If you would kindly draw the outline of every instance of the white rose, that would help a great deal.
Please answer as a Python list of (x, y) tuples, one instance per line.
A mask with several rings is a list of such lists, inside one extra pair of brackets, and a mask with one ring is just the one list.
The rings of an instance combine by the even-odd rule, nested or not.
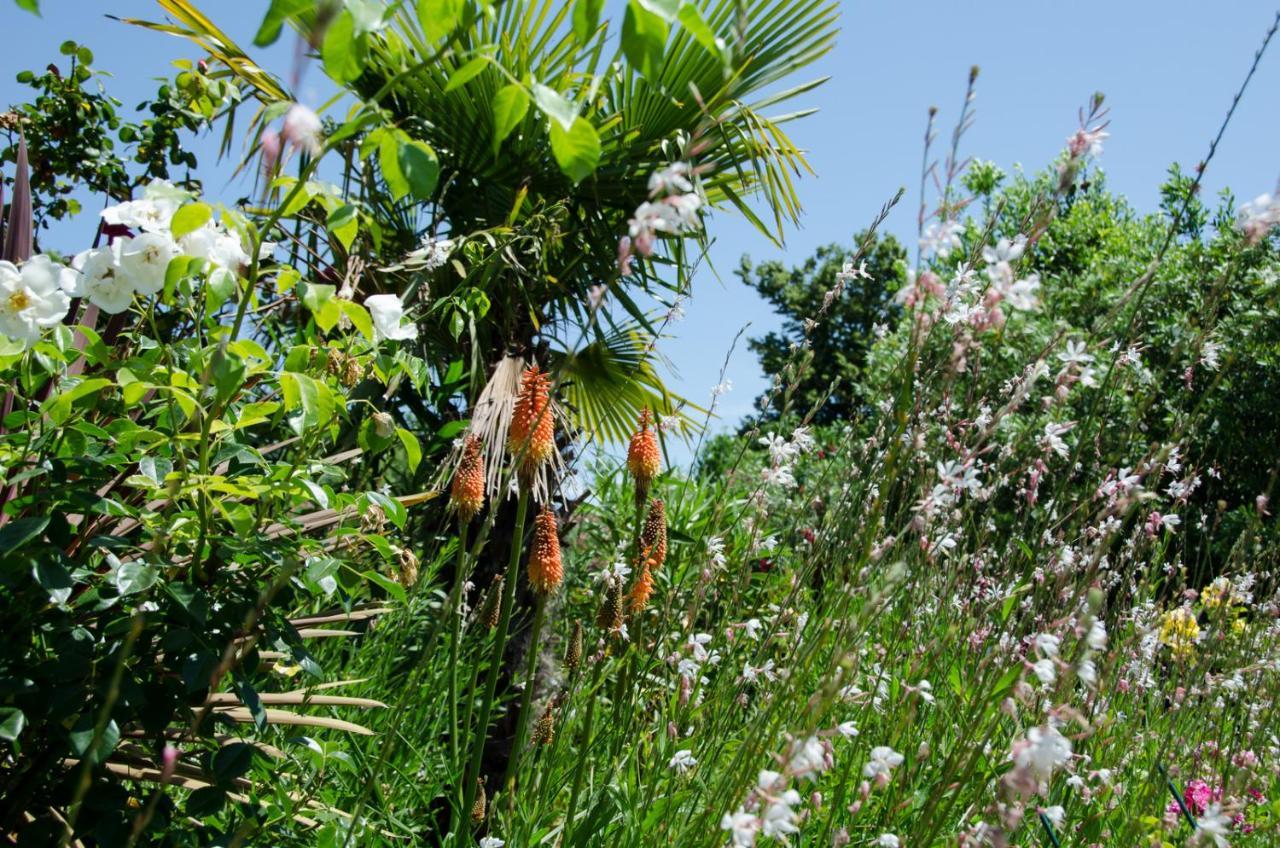
[(119, 264), (121, 274), (128, 278), (136, 292), (143, 295), (156, 295), (163, 289), (168, 265), (179, 252), (177, 244), (165, 234), (146, 232), (134, 238), (121, 241)]
[(83, 296), (104, 312), (111, 314), (123, 312), (131, 305), (134, 292), (133, 286), (127, 275), (120, 273), (120, 254), (121, 242), (115, 242), (112, 246), (85, 251), (75, 257), (72, 264), (81, 274), (79, 289)]
[(29, 345), (40, 337), (41, 331), (62, 321), (69, 309), (70, 299), (65, 286), (74, 284), (74, 274), (44, 255), (39, 255), (24, 263), (21, 269), (8, 261), (0, 261), (0, 333)]
[(404, 311), (403, 304), (398, 296), (391, 294), (380, 294), (367, 297), (364, 304), (370, 313), (375, 328), (375, 339), (404, 340), (415, 339), (418, 335), (418, 329), (414, 324), (401, 325)]

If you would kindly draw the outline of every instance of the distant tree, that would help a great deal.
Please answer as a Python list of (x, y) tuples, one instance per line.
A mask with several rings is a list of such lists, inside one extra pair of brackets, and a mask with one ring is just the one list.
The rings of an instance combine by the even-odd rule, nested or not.
[[(819, 318), (827, 294), (836, 286), (837, 276), (856, 253), (856, 248), (835, 244), (825, 245), (799, 265), (787, 269), (779, 260), (753, 266), (745, 255), (736, 274), (768, 301), (784, 319), (782, 329), (748, 341), (750, 347), (758, 356), (765, 373), (791, 383), (798, 372), (785, 369), (799, 368), (799, 380), (789, 397), (791, 410), (802, 414), (817, 406), (814, 422), (821, 424), (864, 418), (870, 411), (870, 401), (859, 388), (867, 353), (876, 336), (877, 324), (892, 330), (900, 311), (892, 298), (905, 279), (906, 251), (892, 236), (875, 237), (864, 257), (867, 275), (851, 278), (824, 316)], [(756, 405), (765, 419), (777, 418), (782, 411), (780, 402), (765, 409), (767, 394), (757, 398)], [(792, 347), (808, 339), (809, 353), (800, 359), (792, 356)], [(852, 245), (863, 243), (866, 233), (856, 235)], [(806, 330), (806, 320), (817, 321)]]

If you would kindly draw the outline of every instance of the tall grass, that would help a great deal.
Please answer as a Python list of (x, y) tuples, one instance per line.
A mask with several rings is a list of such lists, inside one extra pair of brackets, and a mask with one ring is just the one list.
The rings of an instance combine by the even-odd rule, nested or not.
[[(372, 844), (380, 838), (458, 845), (743, 845), (792, 840), (805, 845), (1050, 845), (1273, 844), (1280, 815), (1277, 552), (1264, 543), (1270, 492), (1262, 492), (1244, 529), (1195, 528), (1226, 547), (1211, 583), (1189, 564), (1176, 519), (1205, 474), (1221, 473), (1186, 448), (1208, 423), (1182, 363), (1212, 387), (1233, 365), (1210, 349), (1216, 313), (1167, 353), (1173, 366), (1148, 370), (1126, 352), (1160, 347), (1137, 318), (1144, 298), (1158, 297), (1165, 246), (1085, 334), (1047, 333), (1023, 316), (1036, 314), (1036, 285), (1062, 284), (1021, 273), (1105, 137), (1100, 97), (1019, 218), (997, 202), (986, 219), (962, 219), (950, 172), (933, 227), (921, 230), (928, 253), (904, 293), (904, 320), (877, 345), (881, 403), (874, 418), (816, 431), (788, 401), (800, 364), (774, 386), (771, 423), (743, 434), (728, 466), (694, 477), (673, 471), (641, 484), (664, 502), (670, 545), (643, 611), (626, 605), (649, 551), (638, 540), (645, 501), (625, 463), (603, 460), (588, 470), (589, 499), (566, 512), (565, 585), (536, 601), (538, 638), (504, 653), (506, 633), (524, 634), (536, 608), (525, 574), (510, 570), (498, 627), (489, 626), (483, 586), (466, 586), (458, 643), (448, 649), (453, 603), (433, 576), (456, 550), (444, 535), (406, 609), (384, 619), (341, 663), (357, 694), (402, 693), (394, 708), (369, 724), (381, 735), (327, 777), (332, 803), (364, 798), (358, 825), (335, 824), (335, 843)], [(1212, 304), (1253, 242), (1227, 229), (1205, 297)], [(1149, 410), (1186, 392), (1159, 440), (1144, 434)], [(859, 272), (855, 259), (831, 297)], [(496, 675), (510, 673), (513, 686), (494, 689)], [(517, 534), (511, 561), (527, 546)]]

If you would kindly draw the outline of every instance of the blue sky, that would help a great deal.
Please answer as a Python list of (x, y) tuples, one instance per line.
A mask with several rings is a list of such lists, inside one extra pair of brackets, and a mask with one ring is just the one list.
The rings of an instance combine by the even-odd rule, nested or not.
[[(1021, 163), (1034, 170), (1053, 158), (1075, 126), (1077, 110), (1097, 89), (1106, 93), (1113, 124), (1102, 162), (1110, 185), (1143, 210), (1154, 208), (1163, 174), (1172, 161), (1191, 167), (1201, 159), (1275, 12), (1266, 2), (1079, 2), (842, 3), (842, 32), (834, 50), (803, 77), (830, 76), (829, 82), (799, 101), (821, 111), (791, 127), (794, 139), (807, 150), (816, 175), (802, 179), (799, 189), (806, 213), (800, 229), (788, 233), (785, 249), (776, 248), (731, 214), (715, 214), (708, 224), (715, 241), (711, 256), (719, 276), (705, 273), (697, 281), (683, 321), (674, 325), (663, 349), (678, 368), (671, 385), (694, 401), (704, 403), (735, 333), (749, 323), (748, 335), (761, 334), (778, 324), (770, 309), (732, 275), (739, 258), (800, 260), (820, 244), (849, 240), (901, 185), (909, 192), (885, 228), (912, 244), (925, 110), (937, 104), (944, 134), (958, 113), (968, 68), (980, 65), (976, 123), (966, 138), (964, 152), (1012, 170)], [(13, 74), (59, 61), (57, 46), (68, 37), (91, 46), (98, 67), (114, 72), (111, 91), (131, 106), (154, 90), (153, 78), (168, 72), (168, 61), (197, 55), (184, 41), (111, 22), (104, 13), (158, 19), (162, 12), (151, 0), (42, 0), (44, 19), (33, 18), (0, 0), (0, 27), (10, 35), (0, 63), (0, 105), (26, 97)], [(1262, 65), (1205, 179), (1207, 197), (1228, 186), (1245, 198), (1273, 189), (1280, 174), (1280, 48), (1278, 43)], [(736, 388), (720, 401), (724, 427), (738, 419), (766, 384), (753, 355), (741, 343), (727, 371)], [(199, 4), (235, 38), (248, 45), (266, 4), (261, 0), (207, 2)], [(333, 89), (318, 68), (311, 68), (300, 89), (304, 102), (321, 103)], [(58, 246), (70, 250), (91, 237), (94, 222), (86, 221), (58, 233)], [(292, 47), (283, 42), (258, 60), (273, 71), (288, 68)], [(214, 143), (206, 142), (202, 163), (213, 164)], [(209, 189), (236, 194), (214, 178)]]

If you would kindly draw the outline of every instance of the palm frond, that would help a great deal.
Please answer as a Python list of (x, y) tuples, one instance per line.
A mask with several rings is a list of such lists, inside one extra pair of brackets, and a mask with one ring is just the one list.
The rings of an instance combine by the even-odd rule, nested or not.
[(653, 337), (633, 321), (598, 333), (591, 342), (572, 351), (566, 347), (551, 352), (552, 363), (561, 377), (560, 393), (571, 425), (588, 438), (607, 444), (622, 444), (631, 436), (642, 409), (648, 408), (660, 419), (672, 419), (676, 432), (688, 433), (697, 427), (685, 410), (697, 408), (681, 397), (669, 392), (654, 366)]

